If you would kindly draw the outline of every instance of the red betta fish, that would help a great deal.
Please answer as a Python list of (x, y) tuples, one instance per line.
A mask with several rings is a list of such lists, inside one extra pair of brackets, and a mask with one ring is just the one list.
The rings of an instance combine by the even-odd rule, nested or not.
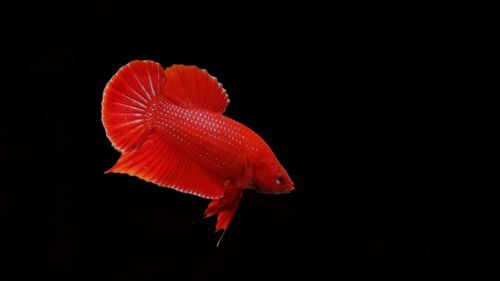
[(206, 217), (217, 215), (216, 231), (226, 230), (236, 211), (244, 189), (254, 189), (259, 192), (277, 194), (291, 192), (294, 188), (293, 182), (268, 145), (252, 130), (238, 122), (223, 115), (229, 101), (226, 91), (215, 78), (195, 66), (174, 65), (164, 70), (160, 64), (152, 61), (132, 61), (120, 69), (107, 84), (104, 91), (102, 105), (102, 120), (107, 136), (115, 148), (122, 153), (117, 163), (107, 172), (128, 174), (158, 185), (212, 200), (205, 212)]

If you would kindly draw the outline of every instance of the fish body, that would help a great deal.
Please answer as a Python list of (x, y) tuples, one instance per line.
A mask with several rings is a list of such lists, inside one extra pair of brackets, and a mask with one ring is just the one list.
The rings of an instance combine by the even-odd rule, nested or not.
[(223, 115), (206, 110), (193, 108), (184, 108), (168, 102), (159, 101), (153, 113), (152, 122), (161, 134), (167, 138), (175, 149), (191, 158), (206, 169), (225, 179), (233, 181), (243, 174), (247, 161), (252, 162), (260, 151), (265, 151), (269, 154), (272, 153), (270, 149), (260, 137), (251, 130), (240, 123)]
[(294, 189), (293, 182), (270, 148), (260, 136), (244, 125), (222, 114), (229, 102), (228, 96), (222, 85), (205, 71), (194, 66), (174, 65), (164, 70), (159, 64), (152, 61), (133, 61), (120, 69), (108, 83), (104, 91), (102, 106), (102, 121), (108, 137), (115, 148), (122, 153), (120, 159), (108, 172), (128, 174), (159, 185), (212, 200), (205, 212), (205, 216), (217, 215), (216, 231), (226, 230), (236, 211), (244, 189), (253, 189), (263, 193), (287, 193)]

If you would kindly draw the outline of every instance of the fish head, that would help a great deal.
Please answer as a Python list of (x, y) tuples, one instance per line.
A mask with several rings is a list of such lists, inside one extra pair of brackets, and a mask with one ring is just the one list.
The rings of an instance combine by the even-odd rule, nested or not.
[(253, 168), (253, 188), (257, 191), (261, 193), (275, 194), (279, 194), (288, 193), (295, 189), (293, 182), (284, 168), (275, 157), (267, 157), (269, 158), (262, 159), (255, 164)]

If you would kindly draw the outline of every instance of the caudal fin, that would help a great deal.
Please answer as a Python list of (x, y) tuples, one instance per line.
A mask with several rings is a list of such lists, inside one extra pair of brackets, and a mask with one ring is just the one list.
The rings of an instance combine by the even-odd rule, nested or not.
[(133, 61), (122, 67), (111, 79), (105, 88), (102, 103), (102, 121), (108, 137), (115, 148), (121, 152), (132, 151), (144, 142), (151, 129), (146, 117), (146, 114), (149, 108), (158, 96), (163, 93), (165, 82), (164, 70), (160, 64), (152, 61)]
[[(222, 197), (225, 190), (224, 179), (208, 171), (190, 158), (171, 146), (166, 137), (157, 131), (154, 126), (152, 106), (162, 99), (166, 97), (166, 84), (167, 78), (171, 84), (179, 85), (175, 78), (187, 81), (193, 80), (200, 84), (204, 81), (216, 88), (214, 97), (225, 97), (221, 87), (211, 79), (194, 79), (192, 73), (184, 70), (185, 75), (177, 75), (173, 78), (166, 76), (161, 65), (152, 61), (133, 61), (120, 69), (109, 82), (104, 91), (102, 107), (102, 120), (108, 137), (116, 149), (120, 151), (122, 155), (117, 162), (108, 172), (128, 174), (156, 184), (160, 186), (172, 188), (179, 191), (196, 195), (201, 197), (213, 199)], [(182, 96), (182, 87), (170, 87), (171, 101)], [(227, 103), (226, 99), (216, 103), (201, 103), (208, 107), (213, 106), (222, 111), (222, 105)], [(208, 73), (198, 70), (197, 74), (203, 74), (208, 77)], [(190, 102), (195, 105), (196, 100)], [(180, 70), (184, 67), (175, 67)]]

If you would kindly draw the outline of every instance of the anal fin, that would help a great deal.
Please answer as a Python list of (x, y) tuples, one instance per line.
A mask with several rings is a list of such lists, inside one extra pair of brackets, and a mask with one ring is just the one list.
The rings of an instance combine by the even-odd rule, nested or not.
[(200, 197), (212, 199), (220, 198), (224, 195), (225, 189), (225, 181), (215, 174), (208, 171), (184, 154), (178, 151), (159, 133), (153, 130), (144, 142), (135, 150), (128, 152), (124, 152), (116, 164), (107, 172), (122, 173), (137, 177), (164, 187), (172, 188), (178, 191), (195, 195)]

